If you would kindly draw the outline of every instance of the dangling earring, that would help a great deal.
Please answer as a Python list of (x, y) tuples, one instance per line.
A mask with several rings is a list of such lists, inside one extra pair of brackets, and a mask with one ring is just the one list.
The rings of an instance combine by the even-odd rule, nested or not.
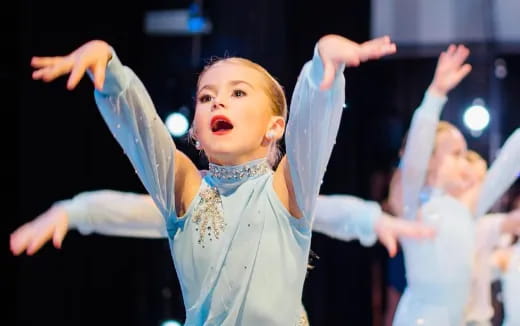
[(266, 133), (266, 137), (268, 140), (272, 140), (273, 139), (275, 135), (274, 131), (271, 130)]
[(195, 141), (195, 147), (197, 150), (201, 150), (201, 146), (199, 141), (197, 141), (199, 140)]

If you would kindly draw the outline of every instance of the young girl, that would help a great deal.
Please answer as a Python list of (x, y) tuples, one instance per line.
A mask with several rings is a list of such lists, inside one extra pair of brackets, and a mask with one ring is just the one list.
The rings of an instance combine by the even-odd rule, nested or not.
[(473, 245), (473, 226), (470, 212), (453, 196), (463, 191), (467, 187), (462, 176), (467, 164), (465, 157), (466, 143), (461, 133), (452, 125), (447, 123), (439, 124), (439, 118), (448, 92), (456, 86), (471, 70), (471, 66), (464, 63), (469, 54), (469, 50), (463, 46), (451, 46), (440, 55), (433, 80), (419, 108), (415, 111), (407, 139), (400, 169), (402, 181), (402, 209), (404, 218), (411, 220), (419, 218), (428, 224), (436, 227), (436, 237), (431, 241), (415, 241), (407, 238), (401, 241), (405, 259), (407, 286), (399, 302), (394, 318), (394, 325), (446, 325), (456, 326), (461, 325), (470, 284), (469, 280), (471, 273), (471, 257)]
[[(467, 196), (467, 192), (472, 189), (475, 181), (467, 175), (471, 174), (466, 155), (466, 145), (461, 133), (449, 124), (438, 125), (434, 149), (433, 137), (442, 105), (425, 105), (426, 99), (422, 106), (414, 115), (408, 143), (403, 160), (403, 183), (404, 217), (413, 218), (418, 214), (427, 222), (437, 226), (437, 236), (434, 241), (421, 243), (404, 239), (403, 244), (406, 260), (408, 287), (399, 305), (395, 321), (396, 326), (414, 323), (452, 325), (461, 325), (465, 319), (465, 307), (469, 298), (475, 246), (475, 231), (473, 216), (481, 216), (488, 211), (492, 203), (512, 184), (511, 175), (515, 167), (511, 158), (519, 150), (512, 150), (509, 141), (504, 145), (504, 153), (494, 162), (493, 167), (487, 175), (483, 187), (474, 192), (475, 196)], [(447, 52), (441, 54), (434, 79), (429, 91), (443, 95), (452, 88), (442, 86), (442, 80), (453, 87), (457, 83), (450, 83), (445, 72), (454, 71), (451, 81), (461, 81), (457, 77), (465, 76), (469, 72), (470, 66), (460, 66), (470, 52), (465, 48), (450, 46)], [(514, 136), (512, 142), (517, 143)], [(421, 197), (427, 198), (426, 203)]]
[[(33, 220), (23, 225), (12, 233), (10, 243), (13, 254), (18, 255), (25, 251), (31, 256), (52, 238), (55, 248), (61, 248), (62, 242), (69, 229), (75, 229), (85, 235), (93, 233), (115, 236), (146, 238), (167, 238), (166, 228), (163, 217), (149, 195), (107, 190), (82, 192), (68, 200), (63, 200), (55, 203), (46, 211)], [(396, 254), (398, 237), (407, 237), (424, 238), (433, 236), (433, 230), (419, 222), (397, 219), (382, 212), (378, 203), (346, 195), (319, 195), (317, 202), (317, 210), (312, 230), (343, 241), (358, 239), (365, 246), (373, 245), (377, 237), (386, 247), (391, 257)], [(308, 324), (306, 315), (304, 315), (302, 325)]]
[(286, 139), (287, 153), (273, 173), (267, 158), (284, 132), (286, 109), (284, 93), (279, 84), (260, 66), (242, 58), (228, 58), (213, 63), (201, 73), (197, 87), (197, 100), (192, 134), (210, 161), (209, 172), (202, 177), (189, 159), (176, 149), (166, 128), (160, 120), (144, 87), (132, 71), (121, 64), (112, 48), (103, 41), (90, 41), (65, 57), (34, 58), (32, 64), (36, 69), (32, 78), (50, 81), (61, 75), (71, 73), (66, 86), (72, 90), (88, 69), (94, 82), (96, 102), (110, 129), (129, 157), (145, 187), (164, 217), (172, 253), (186, 308), (186, 325), (296, 325), (302, 314), (301, 295), (307, 264), (316, 199), (337, 132), (344, 99), (343, 66), (357, 66), (362, 62), (395, 52), (395, 45), (386, 37), (358, 44), (336, 35), (326, 35), (317, 44), (313, 60), (304, 66), (294, 90)]

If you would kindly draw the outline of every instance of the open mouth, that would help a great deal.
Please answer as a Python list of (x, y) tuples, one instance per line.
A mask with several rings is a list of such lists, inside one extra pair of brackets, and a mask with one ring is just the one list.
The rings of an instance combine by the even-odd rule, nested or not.
[(212, 132), (219, 135), (227, 133), (233, 129), (233, 125), (227, 117), (221, 115), (217, 115), (212, 118), (210, 123)]

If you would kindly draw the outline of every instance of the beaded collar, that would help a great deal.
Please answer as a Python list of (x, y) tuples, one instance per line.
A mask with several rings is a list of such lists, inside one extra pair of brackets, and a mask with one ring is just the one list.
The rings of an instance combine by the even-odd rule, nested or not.
[(209, 163), (209, 174), (213, 177), (222, 181), (231, 182), (237, 181), (262, 175), (272, 171), (270, 166), (265, 158), (262, 158), (248, 162), (244, 164), (232, 166), (222, 166), (211, 163)]

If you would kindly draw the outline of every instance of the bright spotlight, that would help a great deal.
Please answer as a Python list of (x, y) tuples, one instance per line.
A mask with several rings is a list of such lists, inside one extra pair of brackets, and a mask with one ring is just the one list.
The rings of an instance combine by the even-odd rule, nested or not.
[(161, 326), (181, 326), (183, 325), (179, 322), (175, 320), (167, 320), (162, 322)]
[(466, 127), (471, 131), (475, 133), (479, 133), (483, 131), (488, 125), (490, 121), (490, 117), (489, 113), (487, 109), (484, 105), (482, 101), (475, 101), (473, 105), (467, 108), (463, 116), (463, 121)]
[(173, 112), (175, 113), (171, 113), (166, 119), (165, 122), (167, 127), (171, 134), (175, 137), (180, 137), (184, 136), (188, 132), (189, 126), (189, 122), (187, 118), (184, 114), (177, 112)]

